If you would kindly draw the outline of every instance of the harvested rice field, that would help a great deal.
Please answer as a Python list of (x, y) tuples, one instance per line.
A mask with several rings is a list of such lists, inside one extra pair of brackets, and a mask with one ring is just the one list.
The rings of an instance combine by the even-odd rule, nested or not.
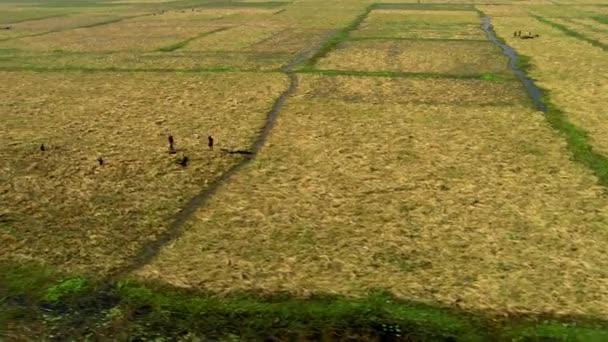
[(243, 26), (239, 26), (226, 29), (226, 30), (195, 40), (186, 46), (184, 50), (187, 51), (212, 51), (216, 50), (223, 51), (238, 51), (249, 47), (255, 44), (260, 43), (270, 38), (284, 30), (280, 28)]
[[(199, 75), (133, 74), (47, 74), (3, 72), (2, 99), (0, 106), (3, 117), (0, 133), (1, 145), (2, 195), (3, 199), (0, 259), (32, 260), (57, 265), (72, 272), (101, 276), (122, 266), (145, 244), (166, 230), (171, 217), (207, 184), (242, 158), (220, 152), (219, 148), (248, 149), (255, 139), (274, 100), (286, 85), (286, 77), (273, 74), (203, 74)], [(168, 154), (167, 135), (175, 136), (176, 154)], [(207, 148), (207, 135), (212, 135), (217, 142), (215, 151)], [(187, 155), (191, 164), (186, 168), (176, 163)], [(99, 165), (97, 157), (103, 158), (103, 165)]]
[[(501, 312), (552, 312), (572, 315), (596, 310), (608, 316), (608, 290), (606, 283), (608, 260), (603, 253), (608, 238), (606, 194), (589, 171), (570, 161), (562, 139), (547, 127), (541, 115), (523, 107), (482, 107), (473, 103), (463, 107), (455, 104), (458, 94), (447, 95), (454, 103), (415, 103), (428, 92), (440, 91), (433, 80), (417, 81), (423, 84), (405, 96), (391, 87), (409, 85), (390, 80), (358, 89), (366, 95), (384, 94), (382, 102), (355, 103), (335, 98), (324, 77), (303, 77), (300, 92), (291, 99), (262, 153), (197, 215), (182, 237), (165, 249), (154, 262), (137, 273), (144, 277), (160, 279), (173, 285), (223, 293), (236, 290), (285, 291), (305, 296), (315, 292), (360, 295), (380, 286), (402, 297), (450, 304), (458, 300), (469, 309), (481, 308)], [(337, 88), (358, 88), (358, 77), (336, 79)], [(483, 90), (483, 84), (468, 84), (470, 90)], [(404, 96), (414, 102), (405, 104)]]
[[(607, 51), (566, 33), (550, 25), (542, 23), (531, 17), (501, 17), (494, 20), (493, 24), (498, 34), (505, 38), (508, 43), (521, 53), (529, 57), (533, 67), (530, 71), (530, 75), (537, 80), (539, 85), (544, 88), (550, 90), (552, 99), (557, 106), (567, 113), (569, 119), (575, 124), (588, 132), (592, 146), (603, 153), (608, 155), (608, 137), (603, 133), (608, 127), (608, 121), (605, 116), (605, 105), (608, 100), (608, 75), (596, 71), (608, 68)], [(535, 42), (513, 38), (512, 33), (517, 27), (524, 27), (533, 32), (540, 34), (543, 39)]]
[(209, 32), (218, 28), (210, 25), (206, 27), (192, 25), (189, 21), (187, 25), (180, 24), (179, 20), (158, 22), (139, 18), (127, 20), (110, 24), (53, 33), (46, 35), (16, 39), (8, 42), (6, 46), (17, 48), (24, 45), (30, 50), (48, 51), (59, 50), (71, 52), (104, 52), (132, 50), (153, 51), (189, 38), (193, 36)]
[(25, 36), (40, 34), (53, 31), (60, 31), (73, 28), (90, 25), (94, 25), (114, 20), (118, 20), (120, 16), (108, 14), (77, 14), (69, 15), (59, 15), (37, 20), (30, 20), (18, 23), (18, 29), (10, 30), (6, 30), (0, 34), (0, 40), (8, 39)]
[(595, 40), (608, 46), (608, 26), (604, 29), (597, 29), (593, 26), (589, 26), (576, 21), (553, 18), (551, 21), (561, 25), (575, 32), (584, 36)]
[(318, 1), (62, 0), (0, 1), (0, 337), (0, 341), (148, 341), (608, 341), (608, 149), (606, 105), (608, 101), (607, 8), (601, 1), (430, 0), (377, 3), (359, 0)]
[(442, 74), (453, 75), (477, 75), (481, 74), (512, 75), (507, 67), (508, 59), (502, 55), (499, 49), (489, 42), (429, 41), (387, 40), (367, 40), (346, 42), (317, 63), (318, 69), (343, 70), (381, 71)]
[(357, 37), (383, 37), (406, 38), (449, 39), (485, 39), (485, 34), (480, 28), (479, 23), (480, 19), (475, 11), (453, 11), (447, 10), (443, 11), (431, 10), (374, 10), (362, 24), (360, 29), (352, 36)]

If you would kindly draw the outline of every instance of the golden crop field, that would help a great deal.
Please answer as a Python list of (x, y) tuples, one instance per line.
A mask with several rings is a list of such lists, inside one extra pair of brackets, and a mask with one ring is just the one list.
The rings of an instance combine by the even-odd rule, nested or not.
[(597, 30), (592, 27), (569, 20), (555, 18), (553, 21), (566, 27), (576, 32), (585, 36), (596, 40), (607, 45), (608, 45), (608, 28), (603, 30)]
[(210, 25), (206, 27), (199, 25), (194, 25), (190, 22), (186, 25), (179, 19), (163, 21), (143, 20), (131, 19), (109, 25), (105, 25), (47, 34), (47, 35), (12, 40), (6, 45), (13, 48), (25, 46), (29, 49), (34, 50), (48, 51), (59, 50), (79, 52), (96, 52), (142, 50), (146, 51), (155, 50), (191, 37), (195, 35), (211, 31), (218, 27)]
[(72, 15), (58, 16), (36, 20), (25, 21), (18, 24), (18, 30), (5, 30), (5, 32), (0, 33), (0, 40), (38, 34), (45, 32), (66, 30), (66, 29), (110, 21), (121, 18), (117, 15), (107, 14), (74, 14)]
[(292, 56), (309, 50), (322, 43), (325, 38), (332, 35), (333, 31), (331, 30), (315, 30), (286, 28), (265, 39), (249, 46), (249, 51), (256, 52), (263, 52), (270, 51), (278, 53), (286, 53), (292, 55)]
[[(569, 160), (562, 139), (547, 127), (541, 114), (522, 107), (457, 105), (458, 93), (447, 95), (453, 103), (414, 103), (419, 98), (443, 90), (432, 80), (424, 80), (407, 95), (396, 90), (400, 80), (360, 84), (360, 77), (337, 79), (336, 88), (358, 89), (371, 95), (382, 92), (382, 102), (335, 99), (323, 78), (303, 77), (301, 92), (292, 98), (259, 159), (240, 174), (200, 212), (182, 237), (165, 249), (155, 261), (138, 273), (143, 277), (160, 279), (176, 286), (221, 292), (255, 289), (266, 292), (285, 291), (305, 295), (317, 292), (360, 295), (375, 287), (385, 287), (402, 297), (447, 303), (461, 299), (463, 306), (503, 312), (556, 312), (566, 314), (587, 313), (594, 310), (608, 316), (608, 289), (605, 282), (608, 260), (604, 252), (608, 220), (604, 192), (590, 172)], [(470, 83), (461, 90), (482, 91), (483, 83)]]
[(196, 40), (185, 48), (186, 51), (213, 51), (217, 50), (224, 51), (238, 51), (242, 49), (246, 49), (255, 44), (270, 38), (275, 34), (283, 30), (280, 28), (247, 26), (237, 26), (215, 34)]
[[(521, 93), (525, 90), (518, 81), (490, 82), (474, 79), (436, 79), (431, 82), (423, 79), (407, 78), (388, 78), (364, 77), (360, 78), (346, 77), (315, 77), (313, 82), (307, 82), (300, 85), (301, 98), (314, 99), (318, 97), (352, 103), (359, 103), (380, 104), (386, 102), (398, 104), (416, 104), (466, 106), (470, 105), (481, 106), (526, 106), (530, 104), (530, 100)], [(426, 90), (432, 85), (432, 92)]]
[(465, 39), (484, 39), (485, 35), (479, 25), (479, 18), (476, 12), (472, 11), (462, 11), (410, 10), (375, 10), (362, 24), (360, 29), (353, 35), (357, 37), (362, 36), (396, 37), (409, 38)]
[[(551, 91), (551, 96), (556, 105), (567, 113), (571, 121), (588, 132), (591, 138), (591, 144), (604, 154), (608, 154), (608, 138), (603, 133), (608, 127), (608, 122), (603, 114), (606, 101), (608, 101), (608, 80), (605, 74), (596, 72), (608, 68), (608, 59), (606, 59), (606, 51), (574, 37), (569, 36), (557, 29), (539, 22), (531, 17), (499, 17), (492, 22), (499, 35), (503, 36), (508, 43), (523, 54), (530, 57), (534, 66), (530, 72), (532, 77), (539, 80), (537, 84)], [(512, 32), (517, 29), (525, 27), (529, 31), (540, 34), (541, 40), (533, 41), (521, 40), (512, 37)]]
[[(285, 88), (285, 77), (274, 74), (203, 74), (199, 75), (159, 74), (42, 74), (15, 72), (3, 72), (0, 109), (4, 116), (0, 128), (3, 207), (2, 217), (12, 229), (0, 231), (0, 259), (32, 260), (61, 266), (67, 270), (101, 276), (125, 264), (146, 243), (165, 230), (172, 216), (206, 185), (241, 158), (220, 152), (219, 148), (248, 149), (264, 122), (274, 98)], [(177, 155), (168, 154), (167, 135), (175, 136)], [(216, 150), (208, 151), (207, 136), (212, 135), (216, 141)], [(191, 164), (186, 168), (176, 164), (185, 155)], [(104, 165), (98, 165), (97, 157), (104, 159)], [(39, 149), (44, 143), (45, 151)]]
[(572, 22), (582, 25), (588, 29), (595, 32), (608, 32), (608, 24), (604, 24), (596, 20), (592, 19), (585, 18), (581, 19), (575, 18), (576, 19), (571, 19), (571, 23)]
[(608, 7), (601, 1), (519, 0), (400, 0), (383, 3), (358, 0), (241, 1), (139, 0), (0, 0), (0, 340), (343, 341), (513, 341), (517, 340), (608, 341), (608, 125), (608, 39)]
[(486, 73), (501, 74), (508, 74), (507, 58), (502, 55), (497, 47), (488, 42), (430, 41), (386, 40), (365, 40), (349, 42), (332, 52), (318, 63), (319, 69), (346, 70), (382, 71), (449, 74), (456, 75), (466, 75)]

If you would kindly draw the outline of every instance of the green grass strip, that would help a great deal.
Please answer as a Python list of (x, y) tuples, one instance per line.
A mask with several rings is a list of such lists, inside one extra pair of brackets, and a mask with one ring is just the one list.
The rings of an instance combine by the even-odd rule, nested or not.
[(195, 330), (204, 331), (212, 337), (220, 337), (228, 333), (240, 336), (248, 340), (260, 340), (269, 336), (286, 336), (295, 337), (312, 332), (339, 331), (366, 332), (396, 338), (408, 336), (414, 340), (443, 340), (447, 338), (461, 338), (468, 341), (484, 341), (484, 336), (479, 326), (467, 316), (452, 313), (448, 310), (421, 304), (400, 302), (387, 292), (373, 291), (368, 296), (358, 299), (331, 296), (302, 300), (288, 297), (264, 298), (249, 293), (235, 294), (222, 297), (211, 295), (198, 294), (131, 282), (121, 282), (118, 287), (120, 295), (131, 307), (152, 307), (154, 313), (148, 317), (148, 323), (168, 331), (175, 329), (175, 317), (181, 317), (185, 324), (200, 324)]
[(604, 50), (604, 51), (608, 51), (608, 44), (605, 44), (595, 39), (589, 38), (582, 34), (573, 30), (568, 28), (562, 24), (556, 23), (545, 18), (538, 16), (534, 16), (538, 21), (542, 23), (553, 27), (572, 37), (589, 43)]
[(341, 30), (335, 35), (326, 41), (321, 48), (314, 53), (308, 60), (307, 62), (303, 64), (303, 68), (310, 68), (314, 66), (317, 62), (319, 60), (324, 57), (341, 42), (347, 39), (352, 31), (356, 30), (369, 14), (376, 6), (374, 3), (366, 8), (364, 12), (355, 18), (351, 23)]
[(586, 29), (597, 33), (601, 33), (608, 34), (608, 27), (603, 28), (594, 26), (587, 23), (576, 22), (571, 18), (563, 18), (561, 19), (571, 24), (584, 26), (585, 28)]
[(608, 341), (608, 330), (597, 327), (593, 327), (577, 326), (576, 323), (572, 324), (553, 321), (547, 321), (539, 324), (518, 324), (505, 328), (503, 335), (505, 340), (514, 341), (569, 341), (592, 342), (601, 342)]
[(563, 133), (566, 138), (568, 146), (573, 156), (573, 159), (591, 169), (598, 178), (600, 184), (604, 186), (608, 187), (608, 158), (601, 154), (594, 151), (592, 146), (589, 142), (589, 138), (587, 132), (573, 124), (568, 120), (567, 115), (554, 105), (550, 99), (548, 90), (542, 88), (544, 95), (542, 100), (547, 106), (546, 117), (551, 126), (555, 129)]
[(608, 16), (595, 16), (590, 18), (597, 22), (601, 24), (604, 24), (608, 25)]
[(587, 317), (541, 320), (534, 316), (498, 320), (475, 313), (466, 312), (455, 307), (440, 306), (400, 300), (384, 290), (372, 290), (366, 296), (355, 298), (336, 295), (317, 295), (307, 299), (295, 298), (286, 293), (262, 296), (253, 292), (244, 292), (219, 295), (190, 291), (159, 284), (124, 280), (110, 284), (96, 283), (83, 277), (66, 276), (48, 268), (30, 264), (19, 265), (0, 263), (0, 327), (20, 322), (22, 326), (52, 325), (67, 331), (73, 328), (72, 324), (91, 332), (107, 323), (126, 331), (138, 331), (143, 338), (158, 336), (173, 337), (188, 332), (213, 340), (228, 337), (238, 337), (242, 340), (262, 340), (269, 337), (277, 337), (283, 340), (296, 340), (303, 337), (312, 340), (335, 337), (358, 336), (372, 340), (442, 341), (605, 341), (608, 333), (608, 322)]
[(297, 70), (297, 73), (322, 75), (331, 76), (352, 76), (375, 77), (400, 78), (410, 78), (433, 79), (477, 79), (487, 81), (512, 81), (514, 77), (502, 75), (490, 74), (456, 74), (434, 73), (412, 72), (373, 71), (343, 70), (320, 69), (306, 68)]
[[(589, 142), (588, 132), (578, 127), (569, 121), (566, 114), (553, 104), (550, 97), (550, 90), (536, 86), (544, 93), (541, 101), (547, 106), (547, 110), (545, 114), (547, 120), (552, 128), (562, 133), (566, 139), (568, 147), (572, 154), (574, 160), (589, 168), (598, 178), (598, 182), (604, 186), (608, 186), (608, 157), (594, 151), (592, 146)], [(519, 54), (519, 59), (517, 65), (518, 68), (528, 74), (532, 66), (530, 57)]]
[(219, 28), (211, 31), (205, 32), (172, 45), (171, 45), (158, 49), (158, 51), (163, 52), (171, 52), (180, 49), (184, 47), (191, 42), (197, 39), (205, 37), (215, 33), (227, 30), (232, 27), (222, 27), (224, 28)]

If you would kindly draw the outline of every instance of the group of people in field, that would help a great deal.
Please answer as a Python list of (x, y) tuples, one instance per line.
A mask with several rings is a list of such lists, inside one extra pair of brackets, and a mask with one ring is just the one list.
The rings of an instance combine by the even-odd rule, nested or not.
[(519, 37), (522, 39), (527, 39), (538, 38), (539, 36), (539, 34), (534, 34), (534, 35), (530, 32), (529, 31), (527, 35), (523, 35), (522, 37), (522, 32), (521, 30), (519, 31), (515, 31), (513, 35), (513, 37)]

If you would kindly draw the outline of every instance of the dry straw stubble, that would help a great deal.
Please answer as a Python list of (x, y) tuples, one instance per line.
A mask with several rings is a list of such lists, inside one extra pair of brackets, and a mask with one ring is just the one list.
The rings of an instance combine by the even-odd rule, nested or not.
[[(282, 290), (301, 296), (322, 292), (358, 296), (375, 287), (387, 288), (403, 298), (449, 304), (459, 299), (466, 308), (505, 312), (597, 313), (608, 317), (607, 260), (605, 253), (608, 218), (605, 193), (588, 170), (569, 160), (564, 140), (552, 131), (540, 114), (523, 107), (401, 103), (403, 96), (395, 92), (393, 97), (386, 97), (384, 103), (360, 103), (300, 93), (290, 100), (261, 155), (198, 212), (183, 236), (162, 251), (156, 260), (135, 274), (143, 279), (159, 279), (173, 285), (215, 292), (254, 290), (266, 293)], [(314, 89), (320, 79), (304, 77), (301, 90)], [(424, 91), (434, 90), (430, 79)]]
[[(31, 259), (57, 266), (64, 271), (101, 275), (125, 264), (141, 247), (166, 230), (173, 217), (188, 201), (241, 157), (220, 153), (219, 148), (248, 149), (256, 137), (274, 100), (286, 88), (286, 77), (276, 74), (168, 74), (138, 73), (106, 74), (8, 73), (4, 72), (0, 109), (5, 114), (0, 129), (2, 182), (1, 187), (3, 225), (12, 229), (0, 230), (0, 259)], [(171, 134), (175, 138), (177, 154), (169, 155), (167, 137)], [(207, 135), (215, 137), (216, 151), (208, 151)], [(177, 164), (177, 160), (186, 156), (191, 160), (186, 168)], [(104, 165), (98, 166), (97, 157), (103, 157)], [(42, 143), (46, 146), (45, 151), (38, 149)]]

